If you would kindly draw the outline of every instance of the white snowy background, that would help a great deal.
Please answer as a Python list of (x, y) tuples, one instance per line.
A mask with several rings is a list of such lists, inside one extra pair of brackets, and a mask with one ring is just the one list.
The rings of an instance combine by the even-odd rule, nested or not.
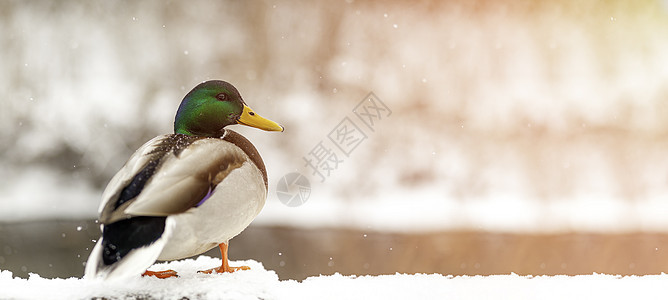
[[(0, 152), (0, 219), (8, 221), (61, 218), (94, 218), (101, 189), (134, 149), (153, 136), (171, 131), (175, 110), (184, 94), (204, 79), (224, 79), (236, 85), (248, 103), (260, 113), (285, 125), (286, 132), (278, 134), (236, 127), (256, 144), (267, 163), (271, 188), (268, 204), (257, 223), (303, 226), (347, 226), (402, 231), (465, 228), (519, 231), (618, 230), (665, 230), (668, 226), (666, 198), (668, 190), (667, 130), (668, 12), (663, 2), (552, 1), (537, 3), (455, 1), (451, 2), (318, 2), (306, 5), (295, 2), (108, 2), (98, 1), (28, 2), (4, 2), (0, 27), (3, 58), (0, 73)], [(273, 193), (278, 179), (293, 170), (312, 176), (303, 159), (346, 116), (372, 90), (393, 112), (378, 124), (362, 144), (320, 183), (320, 177), (311, 176), (312, 193), (307, 204), (297, 208), (284, 207)]]
[[(171, 131), (175, 109), (185, 93), (202, 80), (221, 79), (234, 83), (250, 106), (264, 116), (282, 123), (287, 130), (280, 134), (235, 127), (255, 143), (265, 160), (269, 174), (270, 193), (267, 205), (254, 224), (347, 228), (399, 232), (474, 230), (545, 233), (578, 231), (599, 232), (667, 231), (668, 222), (668, 6), (663, 1), (556, 1), (526, 2), (504, 1), (394, 1), (381, 3), (349, 0), (308, 2), (112, 1), (0, 2), (0, 221), (11, 222), (38, 220), (95, 218), (102, 188), (135, 149), (150, 137)], [(312, 175), (302, 159), (346, 116), (371, 91), (393, 111), (368, 133), (369, 137), (322, 182), (311, 175), (312, 191), (307, 204), (294, 208), (282, 205), (274, 193), (279, 178), (292, 171)], [(442, 289), (455, 285), (464, 292), (498, 295), (507, 283), (546, 285), (571, 280), (517, 277), (465, 278), (427, 277)], [(596, 277), (570, 284), (579, 286), (591, 279), (594, 285), (621, 286), (652, 285), (661, 276), (640, 282), (632, 278)], [(341, 279), (339, 289), (347, 284), (390, 285), (401, 277)], [(0, 272), (0, 288), (12, 276)], [(319, 279), (304, 282), (317, 287)], [(609, 288), (609, 295), (624, 296)], [(294, 283), (281, 283), (285, 291)], [(73, 287), (81, 283), (62, 281)]]

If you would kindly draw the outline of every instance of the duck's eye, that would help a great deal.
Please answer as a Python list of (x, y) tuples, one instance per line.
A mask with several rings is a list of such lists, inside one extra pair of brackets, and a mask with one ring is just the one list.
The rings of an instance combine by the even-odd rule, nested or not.
[(217, 94), (216, 97), (218, 100), (222, 101), (226, 101), (227, 99), (227, 95), (223, 93), (219, 93), (221, 94)]

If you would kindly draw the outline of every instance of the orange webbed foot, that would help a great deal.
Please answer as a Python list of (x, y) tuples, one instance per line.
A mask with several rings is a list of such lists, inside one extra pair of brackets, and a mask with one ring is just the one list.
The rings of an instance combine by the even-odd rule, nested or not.
[(229, 266), (228, 257), (227, 253), (228, 247), (226, 243), (220, 243), (219, 246), (221, 253), (222, 259), (222, 263), (220, 267), (218, 267), (206, 270), (199, 271), (199, 273), (211, 274), (216, 273), (230, 273), (241, 270), (250, 270), (250, 267), (246, 266), (234, 267)]
[(230, 273), (235, 272), (241, 270), (250, 270), (250, 267), (246, 266), (235, 267), (227, 266), (226, 267), (222, 266), (206, 270), (198, 271), (198, 273), (212, 274), (215, 273)]
[(154, 276), (158, 278), (163, 279), (173, 277), (178, 277), (177, 272), (173, 270), (169, 269), (171, 270), (159, 271), (151, 271), (147, 270), (141, 275), (144, 276)]

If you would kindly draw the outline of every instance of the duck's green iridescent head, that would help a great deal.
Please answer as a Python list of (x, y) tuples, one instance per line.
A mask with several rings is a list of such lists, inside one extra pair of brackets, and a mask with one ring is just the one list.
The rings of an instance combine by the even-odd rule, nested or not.
[(236, 88), (227, 82), (218, 80), (214, 80), (204, 82), (198, 85), (185, 96), (179, 107), (175, 118), (174, 127), (175, 133), (197, 136), (215, 136), (220, 135), (222, 129), (226, 126), (236, 124), (241, 124), (269, 131), (284, 131), (282, 126), (270, 120), (263, 118), (251, 110), (245, 103)]

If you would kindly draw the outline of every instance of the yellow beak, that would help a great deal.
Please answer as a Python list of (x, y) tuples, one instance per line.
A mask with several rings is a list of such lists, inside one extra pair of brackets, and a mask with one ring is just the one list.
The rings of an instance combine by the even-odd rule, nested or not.
[(242, 113), (237, 122), (239, 124), (240, 124), (268, 131), (284, 131), (284, 127), (275, 122), (264, 118), (257, 114), (250, 108), (248, 106), (244, 105)]

